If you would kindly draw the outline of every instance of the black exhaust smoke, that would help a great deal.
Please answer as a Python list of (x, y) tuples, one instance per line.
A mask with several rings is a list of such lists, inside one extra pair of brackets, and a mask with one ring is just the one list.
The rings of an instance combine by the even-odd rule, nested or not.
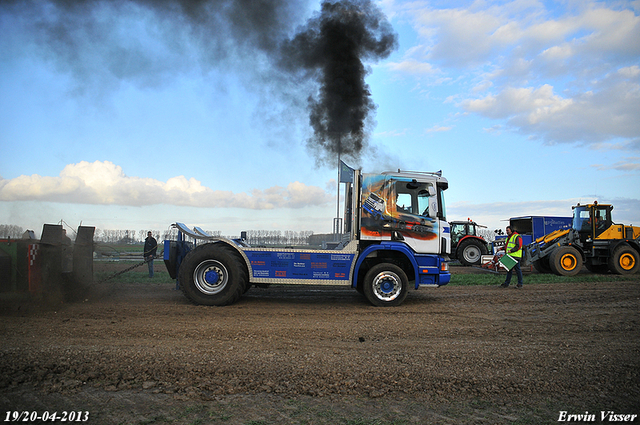
[(238, 73), (253, 69), (258, 61), (272, 63), (274, 55), (278, 55), (281, 42), (290, 36), (293, 27), (303, 20), (305, 0), (134, 0), (126, 2), (114, 0), (2, 0), (0, 4), (0, 13), (11, 15), (31, 34), (41, 56), (53, 63), (59, 71), (70, 74), (75, 80), (77, 93), (91, 92), (106, 84), (111, 87), (124, 80), (142, 86), (157, 86), (197, 67), (204, 73), (220, 68)]
[(367, 143), (369, 125), (376, 107), (365, 80), (368, 70), (363, 61), (376, 61), (387, 57), (398, 46), (397, 36), (381, 10), (369, 0), (344, 0), (339, 2), (323, 1), (321, 9), (294, 38), (283, 45), (283, 59), (291, 61), (286, 64), (292, 71), (302, 66), (319, 84), (318, 94), (309, 98), (310, 122), (314, 133), (307, 145), (315, 152), (318, 164), (327, 161), (334, 164), (336, 155), (348, 156), (357, 162), (361, 152)]
[[(261, 93), (278, 94), (282, 100), (308, 97), (309, 117), (314, 133), (307, 144), (316, 155), (318, 165), (340, 154), (357, 160), (367, 141), (367, 125), (375, 108), (365, 77), (368, 72), (364, 62), (386, 58), (397, 45), (397, 36), (379, 8), (369, 0), (323, 1), (321, 8), (296, 34), (294, 27), (303, 21), (309, 0), (135, 0), (130, 2), (81, 0), (18, 1), (6, 0), (0, 3), (0, 13), (14, 15), (31, 33), (41, 55), (52, 62), (60, 71), (73, 76), (78, 94), (91, 94), (118, 88), (120, 82), (125, 81), (144, 87), (157, 87), (197, 67), (205, 74), (214, 69), (222, 69), (238, 76)], [(310, 85), (299, 83), (315, 82), (314, 94), (308, 96)]]

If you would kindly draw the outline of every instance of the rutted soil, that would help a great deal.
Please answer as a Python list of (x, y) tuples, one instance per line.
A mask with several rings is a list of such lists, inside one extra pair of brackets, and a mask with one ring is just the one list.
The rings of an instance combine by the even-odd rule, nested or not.
[(521, 290), (482, 286), (426, 288), (410, 292), (404, 304), (397, 308), (374, 308), (350, 288), (281, 286), (251, 289), (237, 304), (222, 308), (195, 306), (169, 284), (105, 284), (98, 292), (76, 302), (45, 307), (18, 301), (4, 301), (0, 322), (0, 415), (12, 410), (45, 411), (90, 411), (90, 424), (136, 423), (315, 424), (538, 423), (557, 423), (560, 411), (577, 414), (594, 413), (600, 421), (600, 410), (640, 415), (640, 284), (637, 279), (626, 283), (531, 284)]

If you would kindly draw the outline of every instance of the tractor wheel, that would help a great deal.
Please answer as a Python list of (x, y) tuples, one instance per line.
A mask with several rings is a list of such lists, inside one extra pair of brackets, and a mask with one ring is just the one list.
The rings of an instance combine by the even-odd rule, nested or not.
[(480, 241), (476, 239), (467, 239), (461, 243), (457, 250), (458, 258), (463, 265), (468, 266), (476, 265), (480, 265), (482, 255), (487, 255), (488, 252), (486, 246)]
[(230, 246), (220, 243), (202, 245), (189, 252), (180, 265), (178, 278), (181, 289), (187, 298), (195, 304), (221, 306), (232, 304), (240, 298), (248, 284), (248, 272)]
[(549, 260), (549, 264), (551, 269), (555, 274), (563, 276), (573, 276), (579, 273), (583, 265), (583, 261), (581, 253), (575, 248), (571, 246), (560, 246), (551, 253)]
[(640, 256), (637, 251), (630, 246), (625, 244), (626, 245), (621, 245), (615, 248), (613, 255), (609, 260), (609, 267), (610, 271), (617, 274), (626, 275), (637, 273), (640, 268)]
[(540, 273), (552, 273), (549, 262), (549, 256), (546, 256), (538, 260), (533, 263), (534, 268)]
[(366, 273), (364, 281), (363, 290), (365, 296), (369, 302), (375, 306), (397, 306), (401, 304), (406, 297), (408, 288), (408, 279), (404, 271), (399, 267), (394, 264), (388, 263), (382, 263), (374, 266)]

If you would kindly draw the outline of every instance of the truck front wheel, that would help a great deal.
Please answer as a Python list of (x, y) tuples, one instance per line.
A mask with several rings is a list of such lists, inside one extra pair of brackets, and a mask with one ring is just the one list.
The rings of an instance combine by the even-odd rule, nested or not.
[(615, 248), (613, 255), (609, 260), (609, 268), (611, 272), (618, 274), (625, 275), (637, 273), (640, 268), (640, 256), (637, 251), (630, 246), (626, 245), (622, 245)]
[(403, 302), (407, 295), (408, 283), (408, 279), (404, 271), (399, 267), (394, 264), (388, 263), (381, 263), (372, 267), (365, 275), (363, 291), (365, 296), (369, 302), (375, 306), (398, 306)]
[(230, 247), (220, 243), (208, 244), (199, 246), (190, 252), (181, 263), (178, 276), (180, 287), (187, 298), (195, 304), (220, 306), (232, 304), (238, 300), (244, 291), (248, 278), (248, 274)]
[(562, 246), (557, 248), (551, 253), (549, 261), (550, 268), (555, 274), (563, 276), (573, 276), (578, 274), (582, 268), (583, 264), (582, 254), (576, 249), (570, 246)]

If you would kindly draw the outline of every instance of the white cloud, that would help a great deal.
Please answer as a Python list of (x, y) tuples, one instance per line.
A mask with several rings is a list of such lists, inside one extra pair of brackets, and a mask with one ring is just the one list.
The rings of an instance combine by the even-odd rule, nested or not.
[(640, 157), (627, 157), (622, 160), (610, 165), (595, 164), (591, 166), (600, 170), (607, 170), (630, 171), (640, 171)]
[(618, 73), (622, 76), (626, 78), (635, 78), (639, 76), (640, 76), (640, 67), (636, 65), (629, 67), (625, 67), (618, 70)]
[(34, 175), (28, 176), (24, 175), (11, 179), (0, 178), (0, 201), (43, 201), (87, 204), (137, 206), (168, 204), (181, 206), (255, 209), (300, 208), (307, 206), (322, 205), (332, 201), (333, 196), (322, 189), (299, 182), (293, 182), (284, 187), (275, 186), (264, 190), (255, 189), (249, 193), (235, 193), (228, 191), (213, 190), (203, 185), (197, 179), (180, 176), (173, 177), (164, 182), (149, 178), (127, 176), (121, 167), (107, 161), (96, 161), (92, 163), (84, 161), (76, 164), (68, 164), (57, 177)]
[(402, 129), (396, 129), (388, 131), (380, 132), (374, 134), (378, 137), (401, 137), (405, 136), (410, 133), (410, 129), (406, 128)]
[(640, 107), (640, 18), (629, 3), (608, 3), (591, 0), (582, 2), (552, 3), (517, 0), (499, 4), (489, 1), (480, 1), (438, 9), (432, 3), (412, 2), (396, 6), (399, 15), (411, 20), (419, 37), (415, 47), (407, 49), (403, 62), (412, 66), (391, 68), (409, 75), (433, 76), (433, 70), (438, 69), (438, 81), (458, 79), (460, 93), (447, 97), (461, 99), (457, 105), (466, 111), (506, 122), (507, 126), (530, 137), (552, 143), (598, 144), (603, 147), (605, 142), (623, 139), (622, 143), (633, 148), (640, 132), (640, 121), (636, 118)]
[(450, 131), (453, 127), (448, 126), (444, 126), (434, 125), (434, 126), (428, 129), (425, 129), (425, 133), (443, 132)]
[(608, 142), (594, 143), (590, 145), (591, 149), (598, 150), (640, 150), (640, 137), (639, 139), (622, 141)]
[(492, 51), (496, 42), (501, 44), (499, 36), (494, 38), (490, 35), (501, 30), (500, 18), (486, 11), (473, 12), (466, 9), (434, 9), (427, 8), (414, 11), (414, 15), (419, 33), (431, 43), (426, 58), (440, 62), (447, 66), (467, 66), (482, 63)]
[(490, 134), (494, 134), (498, 135), (502, 134), (503, 127), (500, 125), (494, 125), (494, 126), (487, 128), (483, 128), (483, 131)]
[(618, 138), (627, 139), (626, 146), (634, 148), (632, 141), (640, 132), (640, 122), (637, 118), (637, 111), (640, 111), (640, 83), (618, 79), (620, 74), (616, 73), (595, 84), (597, 90), (574, 94), (573, 98), (566, 98), (555, 93), (552, 86), (546, 85), (536, 88), (506, 88), (496, 94), (491, 94), (481, 98), (468, 99), (459, 103), (464, 110), (482, 115), (492, 119), (506, 120), (509, 126), (523, 133), (531, 135), (551, 143), (565, 142), (598, 143)]
[(579, 23), (580, 27), (593, 30), (592, 32), (584, 37), (584, 48), (592, 52), (602, 53), (606, 52), (610, 55), (621, 55), (625, 56), (629, 55), (637, 57), (640, 53), (640, 17), (630, 10), (615, 10), (602, 7), (595, 7), (585, 12), (582, 16)]
[(472, 92), (476, 93), (483, 92), (489, 89), (493, 86), (493, 82), (486, 80), (484, 80), (472, 88)]
[(540, 55), (541, 58), (545, 60), (550, 62), (555, 61), (561, 61), (572, 57), (575, 53), (571, 46), (567, 45), (561, 46), (553, 46), (543, 51)]
[(557, 113), (571, 105), (572, 101), (553, 94), (553, 88), (547, 84), (537, 89), (529, 88), (508, 88), (496, 95), (489, 95), (483, 98), (462, 101), (462, 105), (465, 110), (478, 113), (493, 118), (508, 118), (514, 116), (525, 115), (530, 124), (534, 124), (540, 121), (546, 115)]
[(392, 62), (387, 65), (389, 69), (407, 74), (419, 76), (422, 75), (431, 75), (439, 72), (430, 64), (425, 62), (421, 62), (414, 59), (409, 59), (401, 62)]

